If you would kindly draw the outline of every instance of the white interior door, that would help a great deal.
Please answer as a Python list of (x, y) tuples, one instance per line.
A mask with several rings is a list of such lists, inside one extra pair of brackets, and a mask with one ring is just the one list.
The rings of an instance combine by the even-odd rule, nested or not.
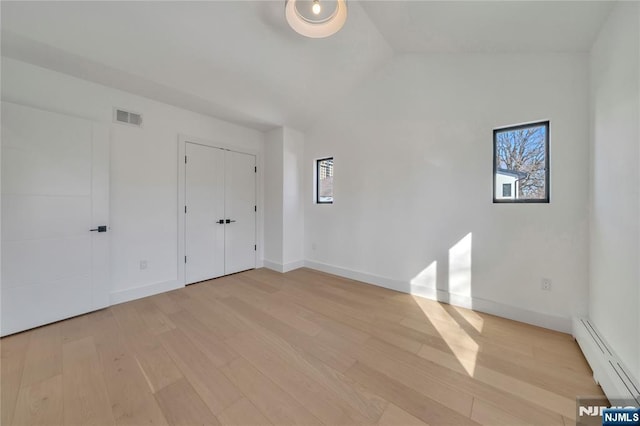
[(197, 282), (225, 275), (225, 224), (218, 221), (224, 221), (225, 215), (224, 208), (225, 150), (192, 143), (186, 143), (185, 196), (186, 211), (185, 216), (185, 252), (186, 256), (185, 275), (186, 284)]
[(225, 162), (225, 208), (226, 218), (230, 223), (226, 224), (225, 237), (225, 273), (229, 274), (255, 268), (256, 262), (256, 197), (255, 156), (238, 152), (226, 151)]
[(109, 301), (109, 232), (89, 232), (99, 226), (108, 226), (109, 131), (107, 126), (73, 117), (2, 102), (2, 226), (1, 289), (2, 293), (1, 334), (6, 335), (70, 317), (107, 306)]

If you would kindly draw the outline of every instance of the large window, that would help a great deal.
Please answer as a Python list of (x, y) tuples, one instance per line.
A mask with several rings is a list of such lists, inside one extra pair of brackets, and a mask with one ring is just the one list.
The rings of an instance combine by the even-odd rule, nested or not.
[(333, 203), (333, 157), (316, 160), (316, 202), (319, 204), (329, 204)]
[(540, 122), (497, 129), (493, 130), (494, 140), (494, 180), (493, 199), (494, 203), (549, 203), (549, 121)]

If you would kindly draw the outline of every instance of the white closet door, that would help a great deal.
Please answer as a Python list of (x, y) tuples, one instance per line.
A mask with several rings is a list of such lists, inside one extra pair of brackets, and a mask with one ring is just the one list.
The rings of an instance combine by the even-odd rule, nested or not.
[(2, 285), (1, 334), (6, 335), (84, 313), (107, 306), (109, 301), (109, 232), (89, 232), (99, 226), (108, 226), (109, 138), (108, 127), (82, 119), (2, 102)]
[(186, 284), (197, 282), (225, 275), (225, 224), (218, 222), (225, 219), (224, 203), (225, 159), (225, 150), (192, 143), (186, 143), (186, 154), (187, 158), (185, 198), (187, 210), (185, 216)]
[(255, 195), (256, 191), (255, 156), (231, 151), (227, 151), (225, 159), (225, 206), (226, 218), (231, 222), (226, 225), (225, 238), (225, 273), (229, 274), (255, 268), (256, 262), (256, 214), (255, 210), (256, 202)]

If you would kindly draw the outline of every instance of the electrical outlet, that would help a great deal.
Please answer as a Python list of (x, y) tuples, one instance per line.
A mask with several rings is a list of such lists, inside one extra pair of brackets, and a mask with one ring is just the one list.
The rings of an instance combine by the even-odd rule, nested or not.
[(140, 260), (140, 266), (139, 264), (140, 270), (146, 270), (148, 266), (148, 262), (146, 260), (142, 260), (141, 262)]
[(551, 279), (547, 278), (542, 278), (541, 283), (541, 289), (544, 291), (551, 291), (552, 289), (552, 283)]

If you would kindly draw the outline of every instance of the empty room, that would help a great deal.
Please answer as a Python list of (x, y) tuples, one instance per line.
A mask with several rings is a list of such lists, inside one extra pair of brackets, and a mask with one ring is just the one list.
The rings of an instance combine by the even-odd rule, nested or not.
[(5, 425), (327, 425), (640, 425), (640, 1), (423, 1), (309, 0), (215, 1), (1, 1), (1, 33), (0, 424)]

